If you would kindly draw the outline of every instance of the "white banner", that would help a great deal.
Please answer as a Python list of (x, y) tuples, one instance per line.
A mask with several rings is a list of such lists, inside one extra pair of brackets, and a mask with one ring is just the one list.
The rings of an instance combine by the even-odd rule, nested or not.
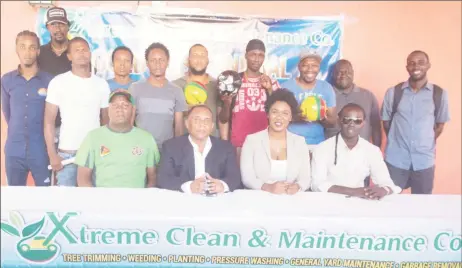
[(379, 202), (354, 198), (347, 198), (343, 195), (305, 192), (290, 196), (279, 196), (260, 191), (243, 190), (213, 198), (155, 189), (119, 189), (48, 187), (39, 188), (17, 187), (2, 188), (1, 220), (2, 267), (21, 267), (26, 264), (45, 264), (55, 267), (139, 267), (280, 267), (303, 266), (326, 267), (449, 268), (460, 268), (462, 244), (461, 229), (461, 196), (413, 195), (389, 195)]

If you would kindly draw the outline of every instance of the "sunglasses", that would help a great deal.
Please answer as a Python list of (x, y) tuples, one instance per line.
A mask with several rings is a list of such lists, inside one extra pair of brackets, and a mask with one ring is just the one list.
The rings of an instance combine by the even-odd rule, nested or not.
[(342, 123), (346, 125), (348, 125), (352, 123), (352, 121), (355, 125), (359, 125), (362, 124), (364, 120), (361, 118), (344, 117), (342, 119)]

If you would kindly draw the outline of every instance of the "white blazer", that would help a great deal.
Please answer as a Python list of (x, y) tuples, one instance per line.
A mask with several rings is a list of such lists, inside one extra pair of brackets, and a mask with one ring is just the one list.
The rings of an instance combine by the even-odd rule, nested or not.
[[(247, 188), (260, 190), (263, 184), (270, 181), (271, 163), (271, 156), (268, 129), (247, 136), (242, 148), (240, 160), (240, 165), (242, 181)], [(309, 151), (304, 138), (300, 136), (287, 131), (287, 182), (297, 182), (300, 186), (302, 191), (306, 191), (310, 186), (311, 182), (310, 161)]]

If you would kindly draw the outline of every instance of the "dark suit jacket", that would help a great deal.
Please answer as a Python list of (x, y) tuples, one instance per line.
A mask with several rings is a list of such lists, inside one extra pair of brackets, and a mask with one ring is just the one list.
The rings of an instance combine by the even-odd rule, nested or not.
[[(181, 191), (181, 184), (195, 179), (195, 164), (193, 148), (188, 138), (188, 134), (183, 136), (173, 138), (163, 143), (160, 163), (157, 175), (157, 187), (170, 190)], [(205, 160), (205, 171), (215, 179), (219, 179), (227, 183), (230, 191), (234, 191), (236, 189), (240, 189), (242, 185), (240, 171), (238, 167), (236, 153), (234, 148), (228, 141), (224, 141), (210, 135), (212, 146)]]

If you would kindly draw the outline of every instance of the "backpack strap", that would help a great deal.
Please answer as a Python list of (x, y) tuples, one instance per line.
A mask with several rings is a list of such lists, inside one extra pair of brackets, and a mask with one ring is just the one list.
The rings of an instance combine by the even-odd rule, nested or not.
[(395, 114), (397, 112), (398, 106), (403, 94), (403, 90), (402, 87), (404, 83), (402, 82), (401, 82), (394, 87), (394, 92), (392, 110), (390, 120), (390, 128), (391, 126), (391, 121), (392, 121)]
[(442, 95), (443, 91), (442, 88), (435, 84), (433, 86), (433, 98), (435, 110), (434, 109), (435, 123), (436, 125), (436, 120), (438, 113), (440, 110), (442, 99)]
[(388, 126), (388, 129), (385, 128), (385, 131), (388, 136), (388, 134), (391, 128), (392, 122), (394, 116), (397, 111), (398, 106), (403, 94), (403, 91), (402, 86), (404, 83), (402, 82), (396, 85), (395, 84), (393, 98), (392, 109), (390, 118)]

